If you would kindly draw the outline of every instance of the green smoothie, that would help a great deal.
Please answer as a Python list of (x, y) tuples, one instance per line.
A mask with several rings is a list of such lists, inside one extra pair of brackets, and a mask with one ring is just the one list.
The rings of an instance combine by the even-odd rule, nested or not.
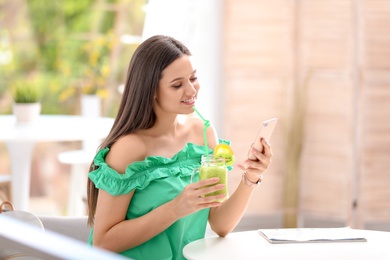
[[(226, 194), (227, 196), (227, 170), (225, 166), (217, 166), (211, 165), (213, 166), (201, 166), (199, 170), (199, 179), (202, 180), (216, 177), (220, 178), (218, 184), (224, 184), (225, 188), (221, 190), (207, 194), (206, 196), (209, 196), (221, 194)], [(217, 201), (221, 202), (226, 199), (226, 197), (223, 199)]]

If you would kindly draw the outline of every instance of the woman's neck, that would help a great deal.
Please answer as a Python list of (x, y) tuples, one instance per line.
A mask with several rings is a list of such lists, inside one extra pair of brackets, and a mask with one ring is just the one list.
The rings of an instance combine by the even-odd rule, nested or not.
[(183, 119), (185, 119), (183, 115), (176, 115), (168, 116), (170, 115), (167, 115), (158, 117), (157, 118), (155, 125), (150, 129), (149, 130), (149, 134), (153, 135), (154, 136), (164, 136), (168, 138), (174, 138), (178, 135), (178, 131), (180, 131), (180, 127), (183, 125), (184, 121)]

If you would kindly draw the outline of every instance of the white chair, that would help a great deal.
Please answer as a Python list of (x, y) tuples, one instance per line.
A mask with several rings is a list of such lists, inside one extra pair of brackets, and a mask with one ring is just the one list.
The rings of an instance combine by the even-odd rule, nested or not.
[[(85, 204), (83, 200), (87, 194), (87, 175), (91, 164), (101, 140), (89, 139), (87, 140), (83, 140), (81, 150), (76, 150), (63, 152), (58, 155), (58, 160), (62, 163), (71, 165), (69, 195), (68, 202), (67, 215), (85, 215)], [(82, 95), (80, 101), (81, 115), (87, 118), (96, 117), (100, 117), (101, 113), (100, 98), (95, 95)]]
[(118, 254), (96, 247), (92, 247), (86, 243), (89, 231), (86, 222), (86, 218), (69, 219), (66, 217), (55, 219), (45, 219), (42, 217), (39, 218), (44, 225), (44, 230), (31, 225), (20, 220), (15, 219), (0, 213), (0, 259), (29, 259), (33, 260), (42, 259), (90, 259), (125, 260), (126, 258)]
[(38, 217), (41, 221), (45, 229), (46, 230), (50, 230), (67, 236), (83, 242), (88, 243), (88, 239), (90, 234), (91, 228), (87, 223), (87, 216), (50, 216), (38, 215)]
[(89, 171), (89, 167), (94, 157), (95, 153), (91, 151), (85, 150), (73, 150), (69, 151), (63, 152), (58, 155), (58, 160), (62, 163), (71, 165), (69, 186), (69, 190), (67, 210), (67, 215), (86, 215), (85, 204), (83, 200), (86, 196), (87, 192), (87, 176)]
[[(58, 160), (62, 163), (71, 165), (68, 202), (67, 209), (67, 215), (85, 215), (85, 204), (83, 200), (86, 196), (87, 174), (89, 171), (89, 167), (95, 155), (95, 153), (101, 140), (88, 139), (82, 141), (82, 149), (63, 152), (58, 155)], [(100, 101), (100, 97), (93, 95), (82, 95), (81, 100), (81, 115), (87, 118), (93, 118), (100, 117), (101, 112)]]

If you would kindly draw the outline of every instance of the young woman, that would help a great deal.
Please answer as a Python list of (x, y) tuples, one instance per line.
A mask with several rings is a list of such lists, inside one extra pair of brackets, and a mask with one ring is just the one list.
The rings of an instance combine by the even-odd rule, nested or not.
[[(149, 38), (138, 47), (130, 62), (125, 88), (117, 116), (112, 129), (95, 158), (89, 174), (88, 189), (89, 223), (94, 226), (89, 242), (98, 247), (117, 252), (134, 259), (184, 259), (182, 252), (183, 247), (190, 242), (204, 237), (207, 221), (214, 232), (221, 236), (225, 236), (235, 228), (244, 213), (256, 182), (260, 180), (262, 174), (269, 166), (272, 156), (269, 144), (263, 139), (264, 151), (252, 151), (258, 160), (249, 160), (238, 167), (247, 173), (232, 195), (222, 203), (216, 201), (225, 195), (201, 196), (225, 188), (218, 183), (218, 177), (191, 183), (192, 170), (200, 166), (201, 156), (205, 153), (203, 134), (204, 122), (198, 118), (179, 116), (192, 114), (200, 88), (195, 69), (191, 61), (191, 53), (183, 44), (171, 37), (159, 35)], [(207, 131), (207, 140), (210, 152), (220, 142), (214, 129), (210, 126)]]

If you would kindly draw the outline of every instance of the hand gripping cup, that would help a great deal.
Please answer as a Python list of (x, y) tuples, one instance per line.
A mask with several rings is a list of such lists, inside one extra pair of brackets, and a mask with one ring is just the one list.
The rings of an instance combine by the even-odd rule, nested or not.
[(219, 177), (219, 182), (215, 184), (224, 184), (225, 188), (221, 190), (204, 195), (206, 196), (212, 196), (221, 194), (225, 194), (226, 197), (217, 201), (222, 202), (227, 198), (227, 175), (228, 171), (225, 162), (225, 158), (215, 158), (214, 155), (202, 155), (201, 166), (193, 171), (192, 182), (197, 182), (195, 181), (203, 180), (215, 177)]

